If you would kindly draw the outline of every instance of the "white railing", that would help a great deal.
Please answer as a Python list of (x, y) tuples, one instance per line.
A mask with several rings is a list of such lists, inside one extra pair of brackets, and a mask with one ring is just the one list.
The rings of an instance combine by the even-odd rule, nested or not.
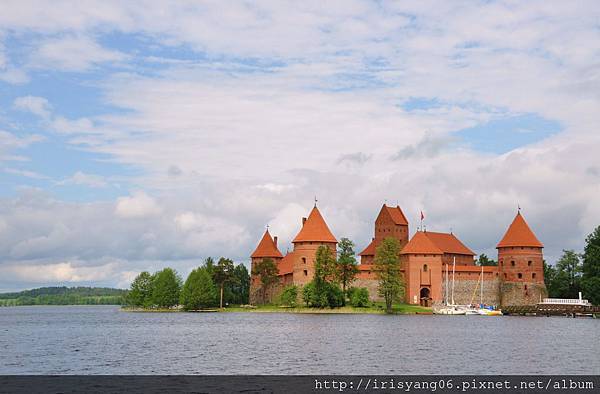
[(580, 305), (590, 305), (587, 299), (570, 299), (548, 298), (544, 298), (541, 304), (559, 304)]

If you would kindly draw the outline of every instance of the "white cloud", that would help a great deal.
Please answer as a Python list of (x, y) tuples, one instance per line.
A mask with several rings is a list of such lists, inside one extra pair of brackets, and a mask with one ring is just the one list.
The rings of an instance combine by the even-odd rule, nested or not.
[(33, 67), (39, 67), (57, 69), (67, 71), (86, 71), (96, 65), (109, 62), (114, 63), (120, 62), (125, 60), (127, 56), (120, 52), (104, 48), (88, 37), (70, 37), (48, 40), (42, 43), (34, 54), (30, 62)]
[(32, 283), (46, 283), (51, 282), (69, 283), (89, 281), (102, 281), (111, 275), (114, 268), (114, 264), (108, 264), (97, 267), (78, 267), (70, 262), (59, 262), (61, 263), (47, 264), (19, 265), (0, 265), (0, 275), (6, 278)]
[(71, 184), (88, 186), (94, 188), (102, 188), (107, 186), (108, 184), (105, 177), (93, 174), (85, 173), (81, 171), (76, 171), (72, 176), (61, 181), (56, 184), (61, 185), (67, 185)]
[(32, 96), (23, 96), (15, 99), (13, 104), (15, 108), (25, 111), (30, 112), (44, 119), (48, 119), (51, 114), (51, 106), (47, 99), (42, 97)]
[(6, 173), (17, 175), (33, 179), (49, 179), (48, 177), (33, 171), (25, 170), (14, 168), (5, 168), (4, 171)]
[(158, 215), (161, 211), (161, 208), (153, 198), (142, 191), (134, 192), (132, 196), (119, 198), (116, 205), (115, 212), (117, 216), (124, 218), (141, 218)]

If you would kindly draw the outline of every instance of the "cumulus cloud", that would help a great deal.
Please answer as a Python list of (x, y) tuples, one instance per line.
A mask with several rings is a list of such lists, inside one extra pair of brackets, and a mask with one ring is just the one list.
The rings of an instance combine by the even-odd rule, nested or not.
[(141, 218), (158, 215), (161, 211), (161, 208), (153, 198), (142, 191), (133, 192), (133, 195), (126, 197), (122, 197), (118, 199), (115, 210), (116, 215), (123, 218)]

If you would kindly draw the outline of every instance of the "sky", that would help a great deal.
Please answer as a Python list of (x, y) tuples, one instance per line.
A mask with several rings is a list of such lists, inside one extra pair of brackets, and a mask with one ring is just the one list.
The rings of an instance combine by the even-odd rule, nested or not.
[(545, 247), (545, 259), (554, 264), (563, 249), (582, 250), (585, 238), (600, 222), (600, 8), (596, 1), (452, 1), (387, 2), (383, 1), (231, 1), (5, 1), (0, 7), (0, 292), (50, 285), (93, 285), (126, 287), (140, 271), (174, 267), (183, 277), (209, 256), (224, 256), (245, 264), (268, 224), (284, 253), (317, 198), (319, 208), (337, 238), (350, 237), (359, 252), (372, 238), (374, 220), (383, 202), (403, 207), (413, 234), (423, 210), (428, 231), (451, 231), (476, 252), (496, 257), (495, 247), (520, 207), (522, 213)]

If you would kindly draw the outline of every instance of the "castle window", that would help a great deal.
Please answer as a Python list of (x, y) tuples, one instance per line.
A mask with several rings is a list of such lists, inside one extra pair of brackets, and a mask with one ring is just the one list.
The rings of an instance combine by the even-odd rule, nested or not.
[(518, 273), (518, 278), (521, 279), (522, 279), (522, 273)]
[(303, 264), (306, 264), (306, 258), (304, 257), (302, 257), (302, 260)]
[(507, 275), (508, 274), (504, 273), (504, 279), (507, 279)]
[(535, 279), (536, 277), (536, 273), (532, 273), (532, 279)]
[(513, 259), (511, 262), (511, 266), (515, 267), (513, 266), (515, 266), (515, 262)]
[(503, 264), (503, 262), (502, 258), (499, 262), (500, 266), (504, 265)]
[(528, 261), (528, 266), (531, 266), (532, 265), (532, 261)]
[(423, 267), (423, 272), (427, 272), (428, 268), (427, 264), (426, 263)]
[(304, 272), (304, 276), (308, 276), (308, 271), (306, 270), (302, 271)]

